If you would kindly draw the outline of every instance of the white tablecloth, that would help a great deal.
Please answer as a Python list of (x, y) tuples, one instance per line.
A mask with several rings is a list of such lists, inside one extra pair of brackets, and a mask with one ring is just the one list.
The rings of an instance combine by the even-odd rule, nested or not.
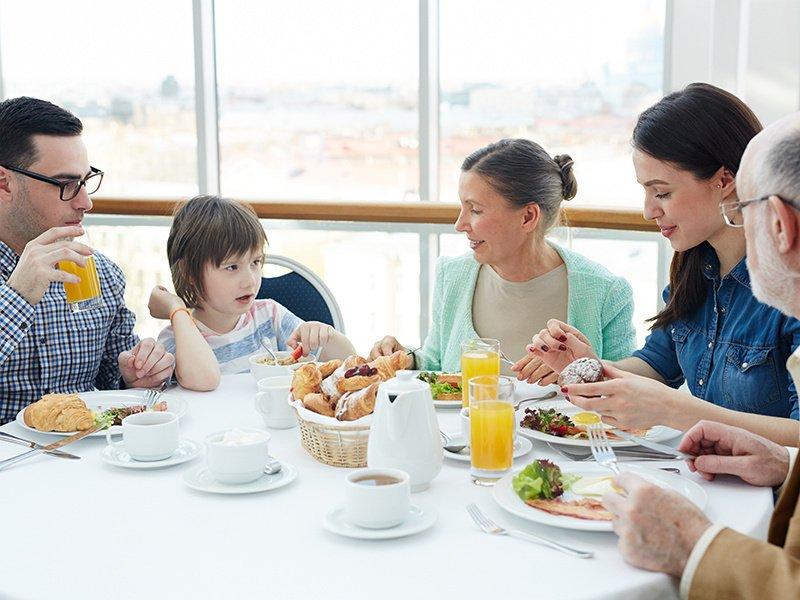
[[(160, 470), (137, 471), (105, 465), (100, 458), (105, 439), (87, 438), (66, 448), (84, 458), (78, 462), (43, 455), (0, 472), (0, 512), (3, 522), (0, 549), (0, 599), (101, 598), (343, 598), (420, 599), (447, 594), (447, 598), (676, 598), (678, 584), (667, 576), (638, 570), (625, 564), (617, 552), (615, 534), (568, 531), (537, 525), (507, 514), (492, 501), (491, 490), (470, 484), (469, 465), (446, 460), (442, 471), (427, 491), (412, 495), (412, 503), (437, 509), (440, 518), (431, 530), (403, 539), (379, 541), (349, 540), (323, 530), (322, 519), (328, 510), (342, 501), (345, 470), (317, 463), (300, 445), (298, 429), (272, 431), (271, 454), (298, 467), (298, 479), (283, 489), (253, 495), (223, 496), (190, 490), (182, 481), (183, 471), (199, 466), (202, 459)], [(200, 441), (210, 432), (235, 427), (264, 427), (252, 404), (256, 386), (250, 375), (225, 376), (218, 391), (196, 394), (175, 388), (166, 394), (183, 396), (191, 407), (180, 423), (182, 435)], [(772, 491), (725, 478), (710, 484), (688, 473), (706, 489), (710, 500), (706, 512), (712, 520), (764, 539), (772, 506)], [(593, 560), (576, 559), (526, 541), (484, 534), (473, 524), (464, 508), (472, 501), (501, 524), (527, 530), (597, 553)], [(443, 430), (458, 431), (457, 410), (437, 410)], [(549, 448), (535, 442), (533, 452), (514, 463), (519, 468), (535, 457), (555, 457)], [(1, 429), (47, 444), (54, 438), (33, 434), (12, 423)], [(24, 448), (1, 443), (0, 459), (10, 457)]]

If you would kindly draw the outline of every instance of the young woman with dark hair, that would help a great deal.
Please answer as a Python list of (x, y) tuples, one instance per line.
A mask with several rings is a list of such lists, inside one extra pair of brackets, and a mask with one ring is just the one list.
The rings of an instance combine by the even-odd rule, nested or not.
[[(602, 414), (607, 422), (638, 428), (661, 424), (685, 430), (704, 418), (743, 427), (783, 444), (797, 445), (798, 424), (785, 418), (798, 419), (797, 392), (784, 364), (800, 341), (800, 322), (754, 299), (746, 264), (744, 230), (727, 226), (720, 212), (720, 203), (737, 199), (735, 177), (746, 145), (762, 128), (758, 119), (743, 102), (728, 92), (707, 84), (694, 84), (667, 96), (641, 114), (633, 133), (633, 160), (638, 180), (645, 190), (644, 217), (655, 221), (676, 252), (670, 269), (670, 283), (663, 295), (666, 305), (652, 320), (652, 330), (643, 348), (615, 364), (606, 364), (607, 382), (568, 386), (564, 389), (574, 403)], [(554, 320), (533, 339), (530, 349), (557, 372), (577, 357), (595, 355), (590, 342), (575, 328)], [(690, 393), (677, 390), (685, 381)]]
[[(572, 169), (573, 160), (567, 155), (551, 156), (539, 145), (525, 139), (506, 139), (489, 145), (468, 156), (463, 163), (459, 186), (461, 210), (454, 229), (466, 235), (472, 252), (458, 257), (442, 257), (438, 263), (433, 298), (432, 326), (423, 347), (414, 354), (417, 369), (460, 371), (460, 342), (477, 337), (498, 339), (507, 354), (518, 357), (523, 354), (531, 334), (553, 317), (565, 320), (585, 332), (601, 356), (613, 360), (629, 355), (633, 348), (635, 333), (632, 324), (633, 300), (629, 283), (579, 254), (546, 241), (545, 234), (558, 221), (562, 202), (576, 196), (577, 185)], [(554, 381), (558, 376), (531, 353), (510, 368), (519, 378), (546, 383)], [(371, 356), (387, 355), (402, 347), (394, 337), (388, 336), (375, 344)]]

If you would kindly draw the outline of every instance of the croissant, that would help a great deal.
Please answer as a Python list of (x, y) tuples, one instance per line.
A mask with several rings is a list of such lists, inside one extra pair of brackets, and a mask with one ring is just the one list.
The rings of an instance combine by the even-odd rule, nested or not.
[(335, 418), (341, 421), (353, 421), (373, 412), (375, 404), (379, 383), (374, 383), (363, 389), (353, 392), (349, 392), (343, 395), (339, 400), (336, 407)]
[(26, 425), (41, 431), (52, 431), (63, 432), (80, 431), (88, 429), (94, 425), (94, 414), (76, 394), (49, 394), (42, 397), (42, 399), (29, 405), (24, 411), (23, 416)]
[(381, 381), (380, 375), (376, 373), (375, 375), (365, 376), (361, 375), (357, 375), (350, 377), (343, 377), (338, 380), (336, 384), (338, 391), (343, 394), (347, 392), (360, 390), (374, 383)]
[(335, 413), (334, 409), (322, 393), (312, 393), (305, 396), (302, 401), (304, 407), (317, 413), (327, 416), (333, 417)]
[(377, 369), (381, 381), (387, 381), (395, 376), (396, 371), (408, 368), (412, 361), (405, 351), (400, 350), (388, 356), (379, 356), (370, 363), (370, 366)]
[(351, 355), (345, 359), (342, 365), (345, 371), (346, 370), (356, 366), (360, 366), (364, 364), (367, 364), (367, 360), (360, 356), (356, 355)]
[(297, 400), (303, 400), (307, 394), (320, 392), (320, 384), (322, 381), (322, 376), (318, 367), (313, 363), (306, 363), (294, 371), (291, 388), (293, 398)]
[(334, 359), (318, 365), (321, 375), (323, 379), (330, 375), (338, 368), (342, 365), (342, 359)]

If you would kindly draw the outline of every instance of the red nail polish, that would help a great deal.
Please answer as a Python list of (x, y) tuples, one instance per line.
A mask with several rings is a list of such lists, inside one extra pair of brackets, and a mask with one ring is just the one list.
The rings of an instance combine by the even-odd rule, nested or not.
[(541, 347), (543, 351), (548, 352), (549, 352), (549, 347), (545, 345), (544, 345)]
[(559, 345), (559, 350), (564, 351), (568, 350), (567, 349), (566, 345), (562, 344)]
[(566, 394), (567, 392), (568, 394), (568, 388), (566, 387), (562, 387), (561, 390), (561, 392)]
[(567, 340), (567, 337), (565, 335), (561, 335), (563, 336), (559, 337), (559, 341), (564, 342), (568, 341)]

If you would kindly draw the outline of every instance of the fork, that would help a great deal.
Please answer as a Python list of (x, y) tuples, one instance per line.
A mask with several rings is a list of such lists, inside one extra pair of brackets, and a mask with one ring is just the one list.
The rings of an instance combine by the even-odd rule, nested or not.
[(466, 508), (468, 513), (473, 520), (485, 533), (510, 536), (541, 544), (551, 548), (579, 558), (590, 558), (594, 556), (594, 552), (579, 550), (539, 536), (518, 530), (506, 529), (498, 525), (483, 514), (475, 503), (470, 503)]
[(169, 383), (169, 377), (162, 382), (158, 388), (153, 388), (145, 390), (143, 397), (146, 410), (152, 410)]
[(617, 464), (617, 458), (610, 444), (602, 424), (596, 423), (591, 425), (587, 428), (592, 455), (597, 463), (611, 470), (616, 474), (620, 474), (620, 470)]
[(515, 411), (523, 404), (529, 402), (537, 402), (541, 401), (548, 400), (557, 396), (559, 392), (552, 391), (542, 396), (527, 398), (520, 400), (513, 404), (513, 408)]

